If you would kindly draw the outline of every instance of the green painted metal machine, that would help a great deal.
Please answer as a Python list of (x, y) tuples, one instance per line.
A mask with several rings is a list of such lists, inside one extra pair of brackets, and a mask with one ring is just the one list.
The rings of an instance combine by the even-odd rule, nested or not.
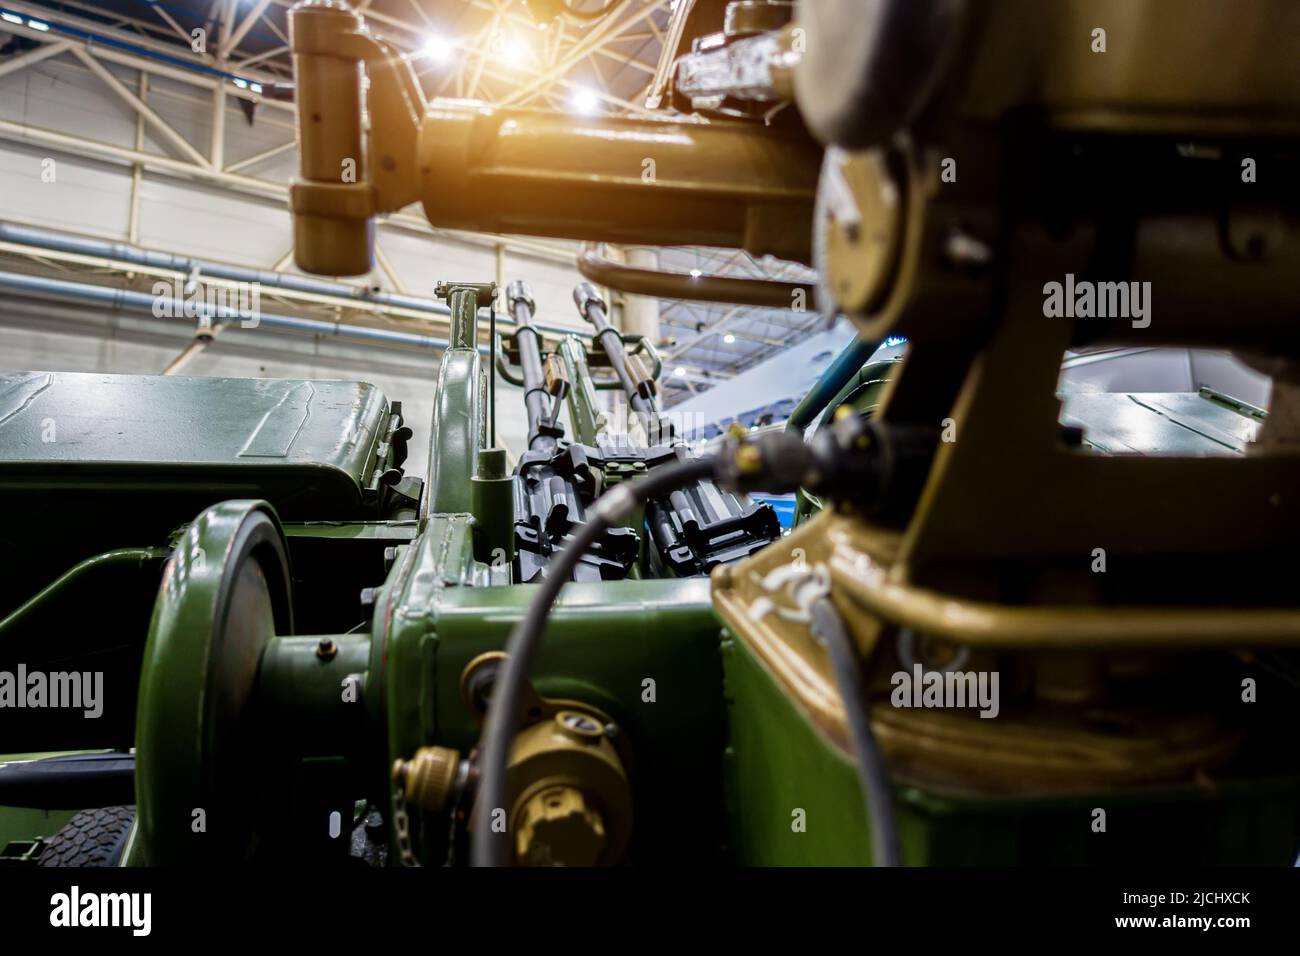
[[(816, 388), (787, 431), (729, 438), (707, 457), (676, 443), (654, 396), (654, 346), (608, 329), (602, 297), (582, 286), (575, 297), (595, 336), (542, 340), (525, 286), (507, 291), (517, 330), (482, 364), (476, 318), (491, 285), (444, 283), (454, 328), (440, 367), (424, 482), (404, 477), (401, 409), (365, 385), (24, 374), (0, 382), (0, 499), (7, 514), (0, 671), (103, 668), (103, 718), (0, 710), (0, 792), (4, 858), (69, 860), (67, 828), (108, 827), (88, 809), (130, 804), (98, 856), (140, 865), (361, 860), (372, 865), (1227, 862), (1290, 864), (1300, 847), (1300, 759), (1290, 730), (1300, 701), (1296, 369), (1300, 65), (1286, 39), (1300, 32), (1300, 7), (1266, 0), (1249, 8), (1192, 0), (1173, 16), (1154, 0), (681, 2), (653, 94), (659, 113), (586, 119), (427, 100), (407, 65), (343, 2), (306, 0), (291, 16), (302, 165), (291, 200), (299, 265), (328, 275), (366, 272), (373, 217), (419, 200), (434, 225), (605, 241), (725, 245), (801, 259), (818, 271), (816, 290), (787, 283), (646, 273), (583, 251), (584, 275), (628, 292), (772, 305), (812, 291), (819, 311), (850, 318), (864, 343), (905, 337), (907, 357), (883, 368), (857, 343)], [(1275, 376), (1269, 414), (1219, 396), (1059, 393), (1062, 355), (1103, 343), (1229, 348)], [(492, 366), (525, 387), (530, 447), (513, 467), (491, 442)], [(783, 538), (743, 496), (756, 490), (802, 494), (802, 520)], [(598, 409), (597, 389), (618, 385), (637, 427), (618, 435)], [(1215, 36), (1239, 39), (1209, 68), (1204, 51)], [(1064, 313), (1051, 295), (1086, 288)]]
[[(637, 372), (632, 401), (657, 420), (650, 373), (634, 357), (653, 346), (617, 336), (591, 353), (576, 335), (562, 343), (581, 389), (564, 390), (558, 350), (547, 356), (548, 376), (591, 445), (566, 441), (552, 409), (526, 285), (511, 285), (521, 318), (511, 348), (499, 342), (498, 365), (526, 386), (532, 448), (507, 475), (504, 450), (487, 447), (489, 382), (477, 348), (477, 312), (495, 293), (491, 285), (451, 284), (439, 288), (453, 307), (452, 338), (439, 370), (428, 481), (402, 476), (408, 427), (399, 408), (367, 384), (34, 373), (4, 377), (3, 494), (7, 510), (48, 528), (61, 520), (69, 538), (86, 514), (103, 522), (74, 549), (16, 555), (0, 633), (6, 675), (100, 672), (99, 715), (34, 705), (5, 715), (0, 802), (7, 859), (69, 861), (59, 850), (78, 827), (103, 827), (102, 806), (135, 805), (135, 815), (117, 813), (116, 859), (145, 864), (320, 858), (439, 862), (465, 841), (448, 820), (467, 811), (457, 788), (477, 731), (505, 635), (537, 589), (531, 584), (604, 490), (691, 453), (679, 444), (651, 445), (590, 426), (597, 418), (591, 367)], [(680, 773), (721, 786), (717, 756), (723, 741), (718, 633), (705, 574), (720, 562), (746, 557), (780, 534), (771, 509), (707, 487), (684, 507), (653, 501), (657, 521), (674, 527), (657, 538), (643, 511), (620, 528), (610, 558), (581, 575), (553, 620), (559, 639), (552, 672), (538, 675), (532, 726), (562, 734), (539, 742), (534, 774), (548, 798), (570, 762), (607, 768), (601, 815), (598, 860), (621, 860), (624, 850), (651, 858), (709, 840), (706, 819), (684, 830), (670, 806)], [(599, 729), (594, 742), (561, 736), (574, 714)], [(600, 336), (610, 334), (598, 300), (585, 288)], [(631, 826), (634, 788), (649, 799)]]

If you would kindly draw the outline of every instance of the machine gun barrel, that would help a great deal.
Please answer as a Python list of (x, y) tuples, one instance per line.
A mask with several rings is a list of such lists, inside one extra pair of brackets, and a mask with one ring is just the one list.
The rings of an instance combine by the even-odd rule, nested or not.
[(516, 323), (515, 341), (518, 349), (521, 373), (525, 389), (524, 397), (528, 422), (527, 449), (550, 452), (564, 432), (555, 422), (554, 411), (558, 410), (558, 401), (567, 391), (567, 377), (556, 374), (554, 362), (549, 368), (542, 361), (542, 336), (531, 323), (535, 309), (535, 305), (530, 287), (522, 279), (508, 283), (506, 292), (508, 304)]
[(607, 320), (604, 303), (594, 285), (582, 282), (574, 288), (574, 301), (580, 313), (594, 328), (594, 339), (605, 353), (625, 393), (629, 406), (641, 424), (649, 445), (673, 444), (674, 435), (671, 423), (660, 414), (654, 381), (640, 361), (627, 355), (622, 338)]

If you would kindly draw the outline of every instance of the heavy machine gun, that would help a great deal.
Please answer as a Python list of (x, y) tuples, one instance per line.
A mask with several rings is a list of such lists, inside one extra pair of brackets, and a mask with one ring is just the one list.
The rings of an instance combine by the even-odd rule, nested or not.
[[(530, 583), (543, 573), (552, 552), (572, 537), (573, 530), (583, 522), (585, 512), (608, 485), (634, 470), (641, 458), (633, 448), (592, 447), (566, 441), (564, 427), (558, 422), (562, 402), (572, 393), (571, 380), (559, 353), (552, 352), (543, 360), (542, 337), (532, 324), (534, 305), (530, 288), (519, 280), (508, 285), (506, 299), (517, 323), (510, 340), (517, 358), (528, 421), (527, 448), (516, 467), (514, 489), (516, 580)], [(586, 554), (575, 573), (574, 580), (615, 580), (628, 577), (636, 568), (641, 552), (641, 535), (633, 525), (609, 529)], [(498, 343), (499, 363), (504, 375), (511, 376), (504, 360), (505, 341)]]
[[(679, 576), (710, 573), (714, 567), (747, 557), (780, 536), (779, 521), (770, 504), (749, 502), (705, 476), (646, 503), (646, 518), (660, 566)], [(660, 410), (656, 381), (636, 355), (625, 355), (622, 339), (607, 322), (604, 303), (593, 285), (584, 282), (574, 289), (574, 299), (580, 313), (593, 326), (595, 339), (613, 370), (650, 448), (645, 453), (646, 469), (693, 459), (697, 455), (676, 436), (672, 421)]]
[[(592, 284), (582, 283), (574, 289), (574, 303), (593, 328), (595, 350), (589, 354), (577, 336), (569, 336), (543, 359), (543, 339), (532, 323), (534, 304), (526, 283), (512, 281), (505, 296), (515, 319), (515, 331), (498, 342), (498, 367), (507, 378), (523, 387), (528, 420), (527, 449), (516, 467), (515, 514), (516, 581), (533, 581), (544, 570), (551, 554), (570, 539), (597, 497), (617, 484), (668, 463), (694, 458), (694, 453), (675, 436), (671, 420), (659, 409), (655, 376), (640, 358), (645, 354), (656, 373), (661, 364), (653, 346), (644, 339), (623, 337), (608, 324), (603, 301)], [(613, 580), (633, 575), (685, 577), (710, 573), (713, 567), (749, 556), (780, 536), (780, 525), (770, 504), (749, 502), (704, 479), (650, 501), (623, 526), (608, 529), (577, 565), (574, 580)], [(621, 389), (636, 427), (611, 431), (596, 424), (607, 417), (598, 412), (590, 364), (597, 354), (614, 375), (611, 385)], [(569, 442), (559, 421), (561, 404), (567, 400), (571, 418), (593, 443)], [(508, 355), (518, 363), (518, 377), (512, 372)], [(648, 531), (650, 548), (642, 539)]]

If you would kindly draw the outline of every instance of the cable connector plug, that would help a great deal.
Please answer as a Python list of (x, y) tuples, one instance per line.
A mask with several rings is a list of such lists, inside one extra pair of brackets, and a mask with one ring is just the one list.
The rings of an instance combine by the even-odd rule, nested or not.
[(938, 437), (937, 430), (906, 426), (892, 426), (849, 412), (817, 432), (810, 443), (794, 432), (772, 432), (751, 439), (741, 431), (728, 439), (718, 457), (716, 468), (719, 483), (733, 492), (787, 493), (802, 489), (819, 496), (872, 511), (891, 508), (918, 491), (930, 464)]
[(740, 438), (734, 435), (728, 438), (718, 456), (715, 468), (718, 482), (733, 492), (744, 493), (761, 490), (776, 493), (791, 492), (807, 485), (815, 475), (813, 470), (814, 460), (811, 448), (797, 434), (782, 432), (770, 432), (755, 438)]

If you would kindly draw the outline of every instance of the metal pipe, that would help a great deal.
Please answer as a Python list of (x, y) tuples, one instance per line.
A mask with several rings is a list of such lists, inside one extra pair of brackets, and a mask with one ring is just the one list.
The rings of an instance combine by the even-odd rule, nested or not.
[[(450, 307), (433, 299), (398, 293), (378, 291), (350, 284), (267, 270), (245, 267), (144, 249), (131, 244), (108, 240), (66, 235), (8, 222), (0, 222), (0, 241), (40, 249), (83, 255), (176, 272), (187, 275), (197, 270), (200, 275), (230, 281), (256, 283), (270, 291), (280, 290), (358, 300), (381, 307), (428, 313), (446, 318), (450, 316)], [(533, 322), (534, 327), (541, 331), (561, 335), (572, 334), (573, 327)], [(508, 323), (513, 324), (513, 318), (505, 318)]]
[(616, 262), (602, 255), (596, 243), (583, 243), (577, 259), (578, 271), (586, 278), (599, 285), (629, 294), (674, 299), (736, 304), (779, 309), (791, 309), (801, 294), (805, 302), (814, 302), (815, 287), (810, 284), (713, 275), (695, 277), (690, 275), (635, 267)]
[(229, 57), (270, 4), (272, 0), (256, 0), (254, 6), (225, 38), (220, 47), (220, 59), (224, 60)]
[(855, 337), (835, 358), (793, 410), (786, 424), (786, 430), (802, 434), (815, 417), (831, 402), (858, 372), (879, 347), (880, 343)]
[(0, 638), (15, 627), (25, 618), (80, 576), (91, 570), (108, 565), (133, 563), (140, 564), (146, 561), (167, 559), (171, 554), (171, 548), (148, 547), (118, 549), (95, 555), (80, 562), (60, 576), (0, 621)]
[(71, 45), (65, 42), (57, 42), (43, 45), (9, 58), (0, 67), (0, 77), (19, 71), (70, 49)]
[(192, 342), (168, 363), (160, 373), (164, 376), (172, 376), (177, 374), (197, 355), (206, 349), (214, 339), (225, 327), (225, 322), (214, 324), (205, 334), (197, 334)]
[(496, 293), (495, 284), (485, 284), (450, 282), (438, 282), (435, 291), (436, 295), (447, 300), (451, 312), (450, 333), (450, 348), (469, 350), (477, 348), (478, 309), (484, 305), (490, 305)]
[(45, 249), (99, 257), (188, 274), (197, 269), (200, 275), (232, 281), (256, 283), (271, 290), (282, 289), (320, 295), (359, 299), (377, 305), (430, 313), (445, 317), (450, 316), (450, 309), (442, 303), (413, 296), (374, 291), (353, 285), (259, 269), (243, 267), (144, 249), (125, 243), (64, 235), (6, 222), (0, 222), (0, 240)]
[[(42, 297), (101, 305), (111, 308), (153, 315), (160, 299), (152, 294), (16, 273), (0, 272), (0, 289)], [(343, 337), (387, 344), (439, 349), (448, 348), (447, 340), (422, 334), (352, 325), (259, 312), (255, 317), (257, 325), (335, 337)], [(196, 303), (197, 310), (213, 319), (231, 322), (252, 320), (227, 307), (211, 307)], [(172, 303), (174, 313), (183, 314), (187, 304), (177, 300), (165, 300)], [(480, 351), (487, 353), (487, 348), (481, 346)]]
[(959, 594), (928, 589), (891, 579), (885, 568), (875, 564), (860, 550), (847, 546), (842, 534), (831, 528), (833, 547), (829, 562), (834, 587), (846, 600), (893, 626), (979, 648), (1023, 648), (1043, 650), (1069, 646), (1070, 650), (1117, 648), (1126, 650), (1161, 648), (1183, 651), (1192, 648), (1294, 647), (1300, 644), (1300, 608), (1254, 608), (1118, 606), (1104, 607), (1065, 604), (1012, 606), (971, 599)]

